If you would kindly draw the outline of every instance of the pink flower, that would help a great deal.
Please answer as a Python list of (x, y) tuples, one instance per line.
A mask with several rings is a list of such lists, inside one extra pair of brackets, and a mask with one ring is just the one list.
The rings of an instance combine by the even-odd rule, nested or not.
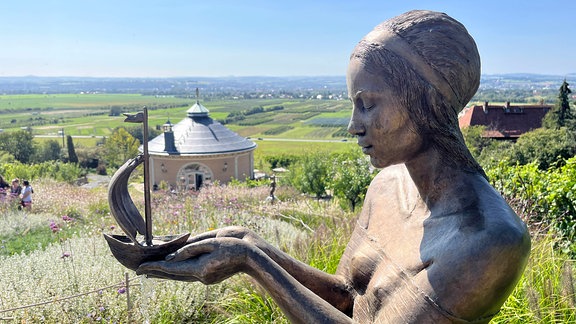
[(115, 229), (115, 225), (110, 225), (110, 229), (113, 230)]
[(61, 258), (65, 259), (64, 258), (70, 257), (71, 253), (70, 255), (70, 252), (64, 252), (61, 257)]
[(62, 220), (67, 221), (72, 221), (75, 219), (71, 217), (70, 217), (67, 215), (63, 215), (62, 218)]

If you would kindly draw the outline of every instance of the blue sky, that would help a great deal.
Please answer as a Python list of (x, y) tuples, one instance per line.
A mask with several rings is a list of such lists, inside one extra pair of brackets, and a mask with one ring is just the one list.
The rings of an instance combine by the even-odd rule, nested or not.
[(464, 0), (433, 1), (429, 0), (329, 1), (297, 0), (283, 1), (229, 0), (182, 1), (168, 0), (77, 0), (73, 1), (41, 0), (13, 0), (0, 2), (0, 76), (21, 76), (26, 75), (49, 76), (171, 77), (176, 76), (287, 76), (344, 75), (349, 55), (356, 43), (376, 25), (382, 21), (412, 9), (427, 9), (445, 12), (463, 23), (476, 41), (480, 52), (483, 74), (510, 73), (530, 73), (564, 75), (576, 72), (576, 0), (545, 1), (487, 0), (468, 1)]

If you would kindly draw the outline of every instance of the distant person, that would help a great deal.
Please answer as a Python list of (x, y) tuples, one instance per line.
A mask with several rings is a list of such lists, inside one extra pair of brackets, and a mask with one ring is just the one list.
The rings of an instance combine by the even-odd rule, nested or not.
[(23, 183), (24, 187), (22, 188), (21, 199), (21, 207), (25, 208), (27, 210), (31, 210), (32, 201), (32, 197), (33, 189), (28, 180), (24, 180)]
[(22, 191), (22, 186), (21, 188), (20, 182), (18, 178), (14, 178), (11, 183), (10, 190), (10, 196), (13, 197), (19, 197)]
[(7, 190), (10, 186), (4, 179), (0, 174), (0, 199), (6, 198)]
[(0, 175), (0, 188), (5, 189), (9, 187), (9, 184), (5, 181), (4, 177)]

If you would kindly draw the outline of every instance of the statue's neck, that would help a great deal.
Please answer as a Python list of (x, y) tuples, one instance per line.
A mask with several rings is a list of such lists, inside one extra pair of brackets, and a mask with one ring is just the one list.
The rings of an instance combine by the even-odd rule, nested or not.
[(437, 150), (430, 148), (409, 161), (405, 163), (408, 172), (418, 190), (420, 195), (430, 210), (442, 203), (451, 203), (453, 196), (462, 196), (462, 193), (458, 194), (462, 189), (466, 180), (470, 173), (457, 166), (446, 163), (447, 159), (440, 154)]

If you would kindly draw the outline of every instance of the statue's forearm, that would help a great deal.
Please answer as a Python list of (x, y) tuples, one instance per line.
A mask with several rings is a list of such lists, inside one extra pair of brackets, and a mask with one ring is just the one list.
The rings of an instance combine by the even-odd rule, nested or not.
[(265, 242), (257, 244), (258, 248), (268, 256), (277, 264), (291, 275), (294, 279), (320, 297), (341, 311), (347, 314), (351, 314), (353, 303), (353, 291), (343, 277), (329, 274), (315, 268), (298, 260)]
[[(322, 296), (318, 295), (307, 287), (274, 260), (261, 250), (255, 249), (250, 252), (247, 259), (248, 265), (246, 272), (257, 280), (259, 284), (265, 288), (292, 323), (352, 323), (352, 319), (335, 307)], [(332, 276), (315, 269), (311, 271), (311, 267), (301, 268), (302, 274), (298, 277), (306, 277), (309, 282), (316, 282), (316, 286), (321, 286), (332, 287), (335, 282), (325, 281)], [(319, 273), (325, 276), (318, 276)]]

